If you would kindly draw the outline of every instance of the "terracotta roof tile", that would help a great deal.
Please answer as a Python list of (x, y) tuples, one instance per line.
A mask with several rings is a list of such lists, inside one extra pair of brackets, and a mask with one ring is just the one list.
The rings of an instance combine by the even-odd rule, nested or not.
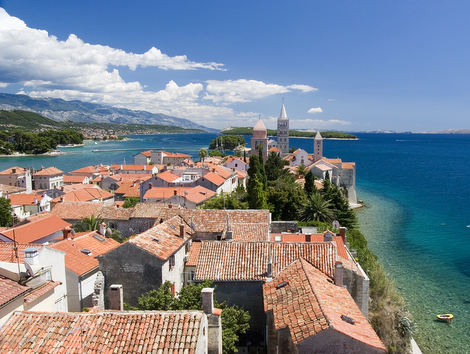
[[(290, 330), (293, 342), (297, 344), (329, 328), (342, 333), (356, 340), (378, 349), (385, 350), (384, 346), (346, 289), (331, 283), (328, 277), (304, 259), (299, 259), (284, 269), (271, 281), (263, 285), (265, 311), (273, 311), (275, 328), (279, 329), (287, 326)], [(354, 325), (343, 320), (342, 316), (346, 316), (354, 320)]]
[(312, 263), (328, 276), (332, 278), (334, 273), (334, 264), (336, 260), (336, 247), (331, 243), (286, 243), (252, 242), (202, 241), (196, 268), (195, 280), (232, 281), (236, 280), (255, 281), (265, 281), (267, 277), (268, 254), (271, 253), (273, 268), (272, 272), (274, 277), (289, 264), (301, 257)]
[(0, 192), (2, 192), (4, 194), (16, 193), (25, 191), (26, 189), (22, 187), (11, 186), (3, 184), (0, 184)]
[(201, 203), (210, 198), (216, 195), (216, 193), (215, 192), (201, 186), (197, 186), (189, 189), (183, 196), (188, 200), (197, 204)]
[[(26, 169), (15, 166), (10, 168), (9, 168), (0, 172), (0, 175), (7, 174), (16, 174), (16, 175), (20, 174), (24, 174), (26, 171)], [(13, 172), (14, 171), (16, 172)]]
[(232, 226), (233, 236), (233, 240), (238, 241), (247, 241), (251, 242), (258, 241), (268, 241), (269, 229), (269, 223), (260, 224), (262, 223), (237, 223)]
[(63, 219), (74, 220), (80, 220), (84, 218), (92, 216), (92, 215), (97, 216), (99, 215), (104, 206), (104, 202), (96, 202), (92, 203), (86, 202), (66, 202), (55, 204), (50, 213), (55, 215)]
[(171, 197), (176, 194), (181, 196), (184, 195), (184, 192), (187, 192), (193, 188), (194, 187), (152, 187), (152, 188), (146, 191), (144, 197), (145, 198), (166, 199)]
[(213, 172), (210, 172), (206, 174), (202, 177), (208, 180), (217, 186), (219, 186), (223, 184), (224, 183), (226, 179), (217, 174)]
[(63, 174), (63, 171), (62, 171), (55, 167), (47, 167), (49, 168), (44, 168), (32, 174), (35, 176), (48, 176), (52, 175)]
[[(110, 238), (105, 237), (93, 231), (81, 236), (71, 239), (62, 240), (54, 244), (48, 245), (49, 247), (66, 252), (65, 259), (65, 264), (66, 268), (79, 275), (82, 275), (99, 266), (99, 262), (95, 257), (106, 253), (115, 248), (121, 246), (118, 242)], [(81, 251), (85, 249), (91, 251), (90, 255)]]
[(31, 303), (48, 293), (48, 292), (52, 290), (59, 285), (63, 284), (62, 283), (58, 281), (49, 281), (39, 287), (34, 289), (30, 293), (25, 296), (24, 301), (26, 303)]
[[(0, 242), (0, 261), (13, 263), (17, 261), (14, 248), (14, 244), (9, 242)], [(30, 244), (32, 243), (24, 244), (18, 243), (16, 244), (18, 251), (18, 257), (20, 262), (24, 264), (24, 254), (23, 250), (27, 248), (38, 247), (40, 248), (44, 246), (40, 244)]]
[(109, 199), (114, 197), (113, 194), (99, 188), (87, 187), (89, 188), (84, 188), (66, 193), (56, 198), (55, 198), (50, 202), (54, 203), (58, 203), (62, 201), (67, 202), (88, 201)]
[(18, 296), (25, 295), (31, 291), (31, 287), (21, 285), (14, 281), (5, 277), (0, 275), (0, 306), (2, 306), (18, 297)]
[(125, 197), (139, 197), (140, 199), (140, 185), (139, 183), (129, 182), (121, 182), (123, 183), (119, 186), (120, 187), (113, 192), (116, 194), (121, 194)]
[(199, 255), (199, 254), (201, 247), (201, 242), (193, 242), (190, 249), (189, 253), (189, 257), (187, 263), (186, 261), (186, 266), (196, 266)]
[(102, 311), (104, 312), (72, 313), (56, 313), (16, 312), (2, 328), (0, 332), (0, 352), (7, 353), (79, 353), (83, 352), (90, 353), (181, 353), (194, 354), (203, 323), (204, 314), (199, 311), (160, 311), (122, 312)]
[(169, 171), (163, 171), (155, 176), (167, 182), (171, 182), (175, 181), (175, 180), (180, 178), (180, 177), (174, 174)]
[(13, 241), (14, 237), (18, 243), (31, 243), (61, 230), (65, 227), (71, 226), (71, 224), (52, 214), (46, 213), (40, 213), (43, 214), (35, 217), (28, 217), (26, 220), (30, 222), (2, 231), (1, 234)]
[(70, 176), (64, 175), (63, 178), (64, 183), (71, 183), (78, 184), (82, 184), (83, 182), (87, 177), (85, 176)]
[(114, 164), (110, 166), (111, 169), (121, 171), (150, 171), (156, 166), (152, 165), (126, 165)]
[(180, 217), (176, 216), (163, 223), (159, 224), (148, 230), (136, 236), (130, 238), (128, 242), (150, 253), (163, 260), (166, 260), (185, 244), (185, 242), (192, 236), (189, 232), (190, 229), (188, 225), (185, 225), (185, 232), (184, 239), (180, 237), (180, 225), (183, 221)]
[(42, 195), (26, 194), (13, 194), (8, 197), (10, 200), (10, 205), (35, 205), (42, 200)]

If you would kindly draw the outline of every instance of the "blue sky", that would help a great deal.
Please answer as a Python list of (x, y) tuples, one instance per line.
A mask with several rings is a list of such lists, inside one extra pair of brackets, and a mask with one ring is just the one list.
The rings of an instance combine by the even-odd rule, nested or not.
[(388, 130), (403, 131), (422, 131), (469, 128), (470, 99), (470, 3), (463, 1), (221, 1), (112, 1), (0, 0), (0, 92), (17, 93), (21, 92), (34, 96), (76, 99), (186, 118), (209, 127), (253, 126), (260, 114), (267, 128), (274, 128), (283, 98), (292, 129), (330, 129), (346, 131)]

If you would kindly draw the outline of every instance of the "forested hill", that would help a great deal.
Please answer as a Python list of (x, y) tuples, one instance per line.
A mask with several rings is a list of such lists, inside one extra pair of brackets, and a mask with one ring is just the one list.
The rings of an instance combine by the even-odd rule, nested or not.
[[(252, 135), (253, 127), (230, 127), (223, 130), (219, 132), (226, 135)], [(339, 132), (335, 131), (320, 131), (322, 137), (328, 139), (328, 138), (332, 139), (336, 138), (337, 139), (356, 139), (356, 136), (348, 133)], [(290, 137), (315, 137), (316, 132), (311, 132), (291, 130), (290, 129), (289, 134)], [(267, 136), (277, 136), (277, 130), (267, 129)]]
[(12, 94), (0, 93), (0, 109), (7, 110), (22, 110), (31, 111), (56, 121), (66, 121), (98, 123), (110, 123), (141, 124), (174, 126), (189, 129), (198, 129), (210, 132), (216, 132), (216, 130), (197, 124), (187, 119), (178, 118), (161, 114), (157, 114), (144, 111), (137, 111), (75, 100), (76, 101), (66, 101), (61, 99), (49, 98), (33, 98), (23, 94)]

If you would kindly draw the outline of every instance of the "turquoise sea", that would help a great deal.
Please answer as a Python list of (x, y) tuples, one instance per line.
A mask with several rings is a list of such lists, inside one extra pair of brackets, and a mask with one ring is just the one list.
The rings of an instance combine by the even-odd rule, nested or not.
[[(424, 353), (470, 353), (470, 200), (470, 135), (380, 134), (370, 134), (360, 133), (356, 141), (324, 140), (324, 156), (332, 158), (340, 157), (347, 162), (357, 162), (357, 197), (364, 201), (365, 207), (358, 211), (362, 231), (366, 235), (370, 247), (379, 257), (405, 298), (417, 324), (416, 340)], [(216, 134), (166, 134), (147, 136), (132, 136), (130, 141), (88, 143), (83, 147), (60, 149), (67, 154), (55, 157), (34, 157), (0, 158), (0, 170), (13, 166), (28, 167), (55, 166), (65, 172), (93, 164), (133, 163), (132, 156), (143, 150), (158, 149), (191, 154), (197, 159), (198, 149), (207, 147)], [(313, 151), (313, 139), (291, 138), (291, 146), (301, 147), (309, 152)], [(453, 313), (455, 318), (452, 324), (436, 322), (435, 318), (437, 313)]]

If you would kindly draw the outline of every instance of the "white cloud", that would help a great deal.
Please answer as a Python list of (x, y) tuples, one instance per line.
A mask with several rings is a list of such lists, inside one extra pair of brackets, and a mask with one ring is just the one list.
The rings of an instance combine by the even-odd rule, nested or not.
[(311, 108), (307, 113), (315, 114), (316, 113), (322, 113), (323, 111), (321, 107), (316, 107), (318, 108)]
[(21, 20), (8, 14), (4, 9), (0, 7), (0, 87), (6, 87), (11, 84), (24, 85), (20, 92), (36, 97), (52, 97), (67, 100), (79, 100), (137, 110), (142, 110), (190, 119), (204, 125), (221, 127), (227, 121), (234, 125), (249, 126), (256, 122), (259, 113), (236, 111), (228, 107), (229, 103), (248, 102), (277, 94), (298, 90), (304, 92), (310, 92), (318, 90), (310, 86), (297, 84), (286, 86), (265, 83), (261, 81), (243, 79), (222, 81), (208, 80), (205, 84), (191, 83), (181, 86), (171, 79), (160, 91), (147, 91), (146, 86), (137, 81), (125, 81), (117, 68), (126, 66), (131, 70), (148, 67), (155, 67), (162, 70), (192, 70), (205, 69), (213, 71), (225, 71), (223, 64), (211, 62), (199, 63), (190, 60), (184, 55), (170, 57), (154, 47), (142, 54), (135, 54), (107, 46), (88, 44), (72, 33), (65, 41), (61, 41), (46, 31), (30, 28)]
[(254, 80), (238, 79), (240, 80), (228, 80), (224, 81), (208, 80), (206, 89), (207, 93), (204, 99), (211, 100), (214, 102), (228, 102), (232, 103), (237, 102), (249, 102), (253, 100), (263, 98), (275, 94), (289, 92), (289, 91), (286, 87), (274, 84), (267, 84), (263, 82)]
[(294, 85), (291, 85), (287, 86), (287, 88), (295, 90), (299, 90), (305, 93), (307, 92), (318, 91), (318, 89), (307, 85), (292, 84)]
[(66, 41), (60, 41), (45, 31), (30, 28), (20, 19), (10, 16), (4, 9), (0, 8), (0, 71), (0, 78), (3, 82), (12, 83), (22, 83), (27, 86), (40, 87), (68, 88), (94, 92), (130, 91), (140, 88), (140, 83), (125, 83), (119, 75), (118, 70), (108, 71), (109, 66), (126, 66), (134, 71), (138, 66), (145, 67), (152, 66), (165, 70), (193, 70), (197, 69), (222, 70), (223, 64), (216, 63), (200, 63), (191, 61), (184, 55), (171, 57), (163, 53), (158, 49), (153, 47), (144, 54), (128, 53), (122, 50), (100, 45), (92, 45), (84, 42), (75, 35), (71, 33)]
[(328, 99), (329, 102), (335, 101), (335, 99)]

